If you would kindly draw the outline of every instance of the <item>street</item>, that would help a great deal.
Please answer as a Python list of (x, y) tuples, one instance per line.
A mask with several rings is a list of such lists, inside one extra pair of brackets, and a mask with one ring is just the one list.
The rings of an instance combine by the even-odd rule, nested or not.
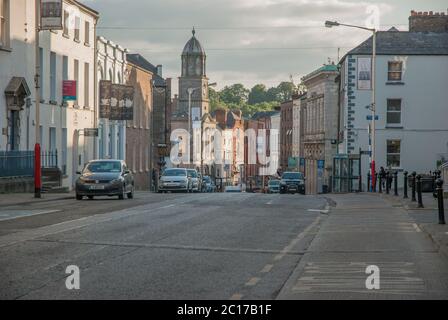
[[(316, 196), (240, 193), (157, 194), (141, 192), (136, 194), (136, 199), (122, 201), (111, 199), (77, 201), (73, 199), (29, 204), (21, 206), (1, 206), (0, 217), (9, 214), (9, 220), (0, 220), (0, 299), (7, 299), (257, 299), (343, 299), (364, 298), (373, 299), (394, 298), (405, 299), (448, 298), (448, 259), (437, 251), (433, 243), (421, 231), (406, 212), (373, 194)], [(378, 265), (381, 271), (381, 290), (368, 291), (365, 286), (365, 270), (367, 265)], [(72, 264), (80, 268), (80, 289), (68, 290), (66, 286), (66, 268)], [(11, 213), (18, 210), (38, 213), (30, 216), (13, 218)]]

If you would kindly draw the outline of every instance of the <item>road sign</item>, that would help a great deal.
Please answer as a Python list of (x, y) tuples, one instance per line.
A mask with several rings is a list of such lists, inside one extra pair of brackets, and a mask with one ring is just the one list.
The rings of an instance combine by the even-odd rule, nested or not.
[(99, 133), (98, 135), (99, 131), (98, 133), (98, 128), (85, 128), (84, 131), (84, 136), (89, 136), (98, 137)]
[[(369, 121), (372, 121), (372, 115), (367, 115), (366, 119)], [(375, 120), (379, 120), (379, 116), (377, 114), (375, 117)]]

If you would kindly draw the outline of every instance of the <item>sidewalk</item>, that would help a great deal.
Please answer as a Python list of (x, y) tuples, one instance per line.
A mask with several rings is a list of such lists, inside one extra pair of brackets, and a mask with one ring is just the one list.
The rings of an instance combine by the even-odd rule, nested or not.
[[(278, 299), (448, 299), (448, 258), (439, 253), (439, 249), (404, 208), (377, 194), (361, 193), (362, 194), (327, 195), (338, 204), (333, 208), (294, 272), (279, 294)], [(367, 266), (378, 266), (380, 274), (380, 290), (370, 290), (366, 289), (366, 280), (369, 275), (366, 271)], [(448, 231), (445, 226), (441, 226), (444, 230)], [(432, 226), (438, 226), (432, 222)]]
[(71, 199), (75, 199), (75, 195), (74, 191), (69, 193), (43, 193), (42, 198), (38, 199), (34, 198), (34, 193), (20, 193), (0, 194), (0, 207), (12, 206), (28, 204), (49, 202), (50, 201), (55, 201)]

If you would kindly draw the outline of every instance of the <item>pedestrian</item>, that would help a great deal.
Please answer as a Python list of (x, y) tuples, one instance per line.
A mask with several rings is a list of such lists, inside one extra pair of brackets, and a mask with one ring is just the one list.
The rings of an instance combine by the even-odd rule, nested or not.
[(383, 166), (382, 168), (381, 166), (380, 170), (379, 175), (381, 179), (381, 184), (383, 189), (385, 188), (386, 178), (386, 172)]

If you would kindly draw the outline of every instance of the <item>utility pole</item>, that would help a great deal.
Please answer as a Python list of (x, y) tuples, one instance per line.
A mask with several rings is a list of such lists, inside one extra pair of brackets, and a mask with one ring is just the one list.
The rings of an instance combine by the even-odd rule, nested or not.
[(40, 132), (40, 73), (41, 75), (40, 66), (40, 48), (39, 33), (40, 29), (39, 25), (40, 15), (40, 0), (35, 0), (35, 104), (36, 108), (35, 131), (35, 135), (36, 139), (34, 151), (34, 181), (35, 189), (34, 198), (41, 198), (41, 152), (40, 139), (41, 141)]

